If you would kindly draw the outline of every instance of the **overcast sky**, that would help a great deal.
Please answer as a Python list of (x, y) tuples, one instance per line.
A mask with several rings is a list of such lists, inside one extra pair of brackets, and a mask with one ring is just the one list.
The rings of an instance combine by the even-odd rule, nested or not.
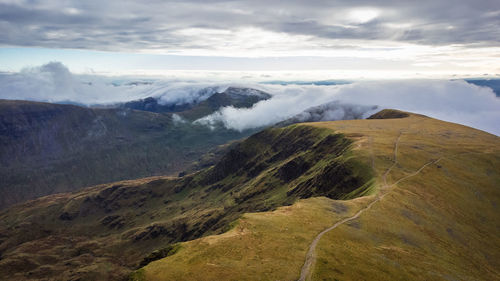
[(333, 0), (284, 1), (260, 0), (234, 1), (184, 0), (180, 1), (162, 1), (44, 0), (0, 0), (0, 71), (17, 71), (27, 65), (36, 65), (59, 60), (76, 72), (131, 73), (135, 72), (160, 73), (165, 70), (296, 71), (322, 70), (337, 74), (350, 74), (361, 76), (386, 76), (483, 75), (494, 76), (500, 74), (500, 2), (496, 0), (370, 0), (337, 1)]

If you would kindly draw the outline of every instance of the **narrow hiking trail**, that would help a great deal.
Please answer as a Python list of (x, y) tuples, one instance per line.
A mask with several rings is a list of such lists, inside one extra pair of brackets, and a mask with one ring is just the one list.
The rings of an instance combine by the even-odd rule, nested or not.
[(403, 131), (401, 131), (395, 142), (394, 149), (394, 156), (393, 163), (386, 171), (383, 175), (384, 187), (386, 191), (382, 194), (377, 196), (377, 198), (366, 206), (366, 207), (360, 210), (354, 215), (350, 217), (344, 219), (336, 223), (330, 227), (324, 230), (316, 236), (310, 245), (307, 253), (305, 262), (301, 270), (300, 279), (299, 277), (298, 281), (305, 281), (310, 274), (312, 266), (316, 258), (315, 253), (315, 249), (322, 236), (332, 230), (345, 223), (355, 219), (359, 217), (362, 213), (370, 209), (373, 205), (379, 201), (392, 191), (392, 188), (402, 181), (414, 176), (418, 175), (423, 169), (430, 165), (435, 164), (445, 157), (441, 157), (435, 160), (430, 161), (425, 164), (416, 171), (415, 172), (400, 179), (390, 185), (387, 184), (387, 176), (396, 165), (398, 164), (397, 159), (398, 148), (399, 144)]

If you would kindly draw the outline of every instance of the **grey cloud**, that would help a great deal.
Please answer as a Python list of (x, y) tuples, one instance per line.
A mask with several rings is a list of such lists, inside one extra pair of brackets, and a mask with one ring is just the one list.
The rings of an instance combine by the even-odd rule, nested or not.
[(296, 123), (305, 122), (333, 121), (340, 120), (347, 120), (362, 119), (367, 117), (373, 113), (375, 113), (378, 108), (377, 106), (371, 106), (355, 104), (345, 104), (338, 101), (333, 101), (317, 106), (309, 108), (298, 114), (282, 122), (278, 123), (281, 126), (285, 126)]
[[(190, 38), (176, 34), (177, 30), (185, 28), (205, 28), (232, 29), (251, 26), (273, 31), (314, 36), (318, 38), (345, 39), (384, 40), (409, 41), (424, 44), (449, 44), (454, 43), (498, 46), (500, 38), (500, 13), (496, 13), (500, 8), (496, 0), (471, 1), (467, 0), (451, 1), (440, 0), (406, 1), (390, 1), (386, 0), (372, 1), (279, 1), (198, 1), (194, 0), (180, 1), (73, 1), (65, 1), (66, 6), (60, 7), (60, 1), (28, 1), (26, 5), (0, 4), (0, 32), (4, 35), (0, 39), (0, 43), (4, 45), (80, 48), (119, 51), (123, 50), (189, 48), (209, 48), (211, 45), (193, 42)], [(348, 26), (326, 23), (324, 19), (338, 20), (347, 10), (356, 7), (368, 7), (380, 9), (381, 13), (376, 19), (362, 23), (352, 23)], [(397, 25), (406, 23), (411, 24), (402, 28)]]

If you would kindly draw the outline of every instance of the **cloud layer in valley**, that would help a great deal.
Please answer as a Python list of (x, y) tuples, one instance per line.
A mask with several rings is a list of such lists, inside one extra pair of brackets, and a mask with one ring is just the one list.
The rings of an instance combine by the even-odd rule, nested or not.
[[(259, 89), (272, 94), (271, 99), (258, 102), (251, 109), (226, 107), (196, 122), (211, 126), (222, 124), (228, 128), (239, 130), (269, 126), (293, 117), (302, 121), (342, 119), (357, 117), (365, 117), (374, 112), (374, 105), (380, 108), (394, 108), (423, 114), (448, 121), (464, 124), (500, 135), (500, 100), (490, 88), (477, 86), (461, 80), (400, 80), (394, 81), (355, 82), (351, 84), (322, 86), (308, 85), (274, 85), (253, 83), (239, 86)], [(50, 63), (39, 67), (27, 68), (18, 73), (0, 73), (0, 99), (18, 99), (39, 101), (80, 103), (86, 105), (106, 105), (154, 96), (163, 104), (178, 104), (198, 102), (209, 97), (213, 93), (222, 91), (231, 85), (212, 82), (153, 80), (142, 78), (117, 78), (100, 76), (74, 75), (61, 63)]]
[(53, 62), (38, 67), (24, 68), (20, 73), (0, 73), (0, 83), (2, 86), (0, 90), (0, 98), (7, 99), (17, 99), (50, 102), (69, 102), (86, 104), (114, 102), (114, 97), (120, 93), (108, 82), (103, 78), (99, 77), (85, 77), (89, 79), (75, 76), (62, 64), (58, 62)]
[(169, 81), (161, 80), (152, 80), (147, 78), (109, 77), (94, 75), (76, 75), (71, 73), (66, 66), (59, 62), (52, 62), (41, 66), (26, 68), (17, 73), (0, 73), (0, 99), (17, 99), (61, 103), (75, 103), (85, 105), (109, 105), (149, 97), (157, 97), (160, 104), (182, 104), (202, 101), (217, 91), (224, 90), (227, 86), (210, 83)]
[(226, 127), (238, 130), (270, 125), (292, 117), (305, 116), (316, 109), (303, 112), (309, 108), (333, 101), (337, 102), (324, 107), (320, 120), (328, 119), (323, 116), (330, 116), (334, 119), (345, 119), (344, 114), (357, 108), (355, 112), (365, 117), (374, 112), (373, 106), (375, 105), (379, 108), (392, 108), (419, 113), (440, 119), (467, 125), (500, 135), (500, 127), (497, 122), (500, 118), (500, 100), (491, 89), (470, 84), (461, 80), (454, 81), (442, 80), (405, 80), (401, 81), (361, 82), (346, 85), (328, 86), (299, 86), (295, 85), (281, 86), (266, 86), (262, 89), (274, 94), (272, 99), (260, 102), (250, 109), (239, 109), (231, 107), (226, 107), (211, 115), (201, 118), (198, 122), (209, 125), (223, 123)]

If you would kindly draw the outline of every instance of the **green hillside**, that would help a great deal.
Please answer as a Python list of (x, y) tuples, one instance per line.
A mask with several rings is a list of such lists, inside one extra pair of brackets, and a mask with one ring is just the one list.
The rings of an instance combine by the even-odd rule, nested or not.
[(264, 130), (230, 146), (229, 151), (213, 166), (180, 178), (156, 177), (95, 186), (77, 192), (51, 195), (9, 208), (0, 213), (0, 280), (122, 280), (458, 280), (496, 280), (499, 275), (500, 222), (497, 210), (500, 198), (499, 182), (500, 142), (498, 137), (478, 130), (414, 114), (385, 109), (367, 120), (308, 123)]
[(352, 155), (373, 168), (376, 181), (374, 192), (355, 199), (339, 200), (323, 197), (302, 199), (291, 205), (269, 212), (244, 214), (233, 229), (223, 234), (209, 236), (180, 244), (175, 254), (151, 263), (135, 272), (130, 279), (138, 280), (497, 280), (500, 275), (500, 241), (498, 234), (500, 223), (498, 208), (500, 201), (500, 172), (500, 138), (478, 130), (418, 115), (386, 110), (368, 120), (360, 120), (310, 123), (306, 125), (342, 133), (354, 142)]
[(303, 126), (290, 126), (285, 128), (267, 129), (237, 144), (213, 167), (179, 178), (157, 177), (96, 186), (71, 194), (58, 194), (45, 197), (9, 208), (0, 214), (0, 275), (5, 279), (27, 280), (34, 278), (52, 278), (64, 280), (107, 280), (124, 278), (134, 270), (154, 260), (183, 251), (184, 245), (174, 243), (193, 239), (212, 234), (219, 234), (235, 227), (235, 222), (243, 213), (273, 210), (277, 207), (294, 204), (299, 198), (308, 198), (314, 196), (326, 196), (333, 199), (348, 199), (370, 192), (374, 185), (372, 168), (351, 152), (352, 141), (330, 130)]

